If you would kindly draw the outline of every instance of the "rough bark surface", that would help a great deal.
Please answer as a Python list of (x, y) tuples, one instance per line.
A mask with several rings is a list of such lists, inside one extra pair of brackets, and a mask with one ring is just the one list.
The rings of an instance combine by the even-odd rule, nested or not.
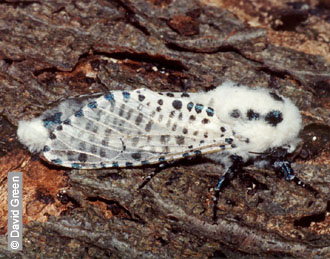
[[(329, 44), (330, 40), (329, 9), (325, 1), (302, 1), (298, 4), (291, 1), (250, 1), (239, 6), (240, 1), (188, 1), (184, 0), (80, 1), (6, 1), (0, 1), (0, 213), (0, 255), (15, 258), (81, 258), (233, 258), (280, 257), (319, 258), (330, 257), (330, 143), (330, 87)], [(293, 167), (298, 177), (319, 191), (316, 197), (310, 191), (278, 177), (275, 172), (251, 167), (246, 168), (244, 174), (234, 180), (220, 195), (216, 225), (212, 220), (212, 190), (223, 171), (222, 167), (201, 158), (179, 161), (156, 176), (142, 190), (137, 188), (156, 167), (78, 171), (53, 167), (25, 150), (16, 137), (16, 128), (18, 120), (31, 118), (56, 105), (59, 101), (68, 97), (111, 90), (145, 88), (160, 91), (198, 91), (211, 89), (228, 79), (251, 86), (259, 86), (273, 88), (294, 101), (302, 111), (304, 128), (301, 134), (302, 144), (295, 154)], [(12, 255), (6, 250), (7, 212), (7, 173), (14, 170), (24, 172), (24, 251)]]

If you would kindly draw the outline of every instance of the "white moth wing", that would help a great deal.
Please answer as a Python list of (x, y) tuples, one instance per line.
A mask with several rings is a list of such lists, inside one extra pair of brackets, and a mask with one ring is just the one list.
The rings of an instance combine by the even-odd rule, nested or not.
[(65, 167), (84, 168), (120, 167), (162, 162), (199, 154), (210, 153), (234, 147), (236, 141), (229, 126), (222, 123), (216, 115), (214, 110), (206, 104), (192, 102), (187, 93), (157, 93), (144, 88), (132, 91), (115, 91), (95, 99), (67, 119), (52, 132), (44, 147), (43, 155), (47, 160)]

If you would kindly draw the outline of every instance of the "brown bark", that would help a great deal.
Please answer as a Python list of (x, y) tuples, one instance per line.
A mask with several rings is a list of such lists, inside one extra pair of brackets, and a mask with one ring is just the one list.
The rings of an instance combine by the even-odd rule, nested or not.
[[(6, 172), (15, 170), (24, 172), (24, 250), (15, 256), (63, 258), (82, 257), (141, 258), (270, 257), (292, 257), (309, 258), (330, 256), (330, 248), (329, 103), (330, 70), (329, 65), (329, 10), (316, 1), (307, 1), (302, 5), (273, 1), (247, 1), (238, 8), (240, 1), (102, 1), (9, 1), (0, 1), (0, 173), (1, 221), (0, 254), (10, 256), (6, 249)], [(272, 171), (249, 167), (243, 175), (233, 180), (220, 196), (217, 225), (212, 222), (212, 190), (224, 168), (202, 158), (179, 161), (153, 178), (142, 190), (137, 188), (155, 167), (79, 171), (53, 167), (27, 152), (14, 135), (18, 120), (35, 116), (55, 105), (60, 100), (71, 96), (101, 92), (107, 89), (133, 89), (144, 87), (159, 91), (197, 91), (211, 89), (227, 79), (251, 86), (272, 87), (295, 102), (302, 111), (304, 126), (301, 136), (304, 142), (295, 157), (294, 170), (299, 177), (319, 192), (317, 197), (307, 190), (279, 177)]]

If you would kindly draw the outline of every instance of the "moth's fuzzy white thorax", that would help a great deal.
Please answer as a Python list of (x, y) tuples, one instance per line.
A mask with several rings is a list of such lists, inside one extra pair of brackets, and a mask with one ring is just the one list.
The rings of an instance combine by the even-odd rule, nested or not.
[(26, 146), (27, 146), (31, 153), (32, 152), (40, 152), (44, 146), (44, 145), (49, 137), (49, 131), (44, 127), (43, 122), (41, 118), (36, 118), (29, 121), (25, 121), (23, 120), (19, 121), (18, 125), (17, 134), (20, 142)]
[[(218, 118), (226, 124), (230, 125), (235, 132), (238, 138), (249, 139), (248, 144), (243, 141), (234, 153), (246, 159), (254, 155), (248, 152), (257, 152), (261, 153), (270, 148), (283, 147), (287, 148), (289, 152), (293, 152), (299, 141), (298, 135), (301, 128), (301, 116), (299, 110), (289, 99), (274, 93), (266, 89), (258, 88), (254, 89), (243, 86), (238, 86), (231, 82), (226, 82), (214, 90), (201, 95), (198, 100), (203, 101), (203, 98), (208, 98), (213, 107)], [(265, 118), (271, 111), (281, 111), (283, 120), (274, 126), (268, 123)], [(250, 110), (260, 115), (260, 119), (255, 119), (249, 120), (246, 113)], [(239, 111), (239, 118), (232, 117), (232, 114), (234, 110)], [(271, 94), (275, 95), (279, 98), (274, 98)]]

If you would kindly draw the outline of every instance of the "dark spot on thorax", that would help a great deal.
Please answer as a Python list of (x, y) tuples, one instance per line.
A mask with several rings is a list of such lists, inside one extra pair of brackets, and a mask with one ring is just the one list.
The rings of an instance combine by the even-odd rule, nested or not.
[(276, 92), (269, 92), (270, 96), (276, 101), (284, 102), (283, 98), (275, 93)]
[(271, 125), (275, 127), (275, 126), (282, 121), (283, 121), (283, 116), (281, 112), (277, 110), (274, 110), (270, 112), (265, 116), (265, 121), (269, 123)]
[(239, 118), (241, 116), (241, 112), (237, 109), (236, 109), (232, 110), (232, 111), (230, 115), (231, 117), (235, 118)]
[(247, 116), (248, 120), (258, 120), (260, 118), (260, 114), (255, 112), (251, 109), (250, 108), (247, 112)]

